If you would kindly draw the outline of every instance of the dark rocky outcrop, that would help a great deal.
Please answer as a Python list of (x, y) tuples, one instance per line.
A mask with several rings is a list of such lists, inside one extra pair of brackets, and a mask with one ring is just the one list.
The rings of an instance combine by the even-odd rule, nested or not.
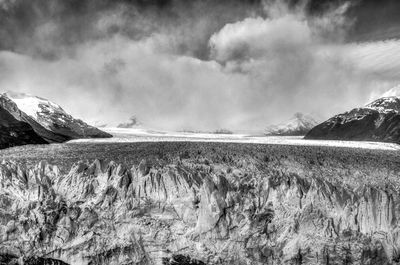
[(196, 260), (186, 256), (182, 255), (173, 255), (172, 257), (168, 258), (164, 258), (162, 259), (163, 263), (161, 264), (166, 265), (206, 265), (204, 262)]
[(68, 263), (66, 263), (60, 260), (50, 258), (34, 257), (19, 257), (12, 254), (4, 253), (0, 253), (0, 265), (68, 265)]
[(46, 144), (47, 142), (44, 138), (37, 134), (33, 128), (27, 123), (23, 121), (17, 119), (12, 115), (0, 104), (0, 149), (6, 148), (19, 145), (30, 144)]
[(345, 140), (378, 141), (400, 143), (400, 99), (395, 97), (391, 97), (389, 98), (381, 98), (362, 108), (357, 108), (345, 113), (337, 115), (322, 123), (314, 127), (305, 137), (307, 139)]

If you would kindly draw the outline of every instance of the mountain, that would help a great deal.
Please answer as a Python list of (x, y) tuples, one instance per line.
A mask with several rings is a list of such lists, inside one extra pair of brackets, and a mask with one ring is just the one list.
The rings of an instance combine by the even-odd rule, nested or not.
[(356, 108), (350, 111), (337, 115), (314, 127), (305, 137), (307, 139), (356, 140), (393, 142), (400, 143), (400, 98), (396, 97), (384, 97), (376, 100), (362, 108)]
[(133, 116), (129, 118), (129, 121), (125, 123), (121, 123), (117, 125), (117, 128), (133, 128), (139, 125), (140, 125), (140, 124), (137, 119), (136, 116)]
[(380, 98), (385, 97), (400, 97), (400, 85), (399, 85), (397, 86), (396, 86), (388, 90), (380, 96), (382, 97)]
[(268, 126), (264, 133), (267, 135), (274, 135), (291, 136), (304, 135), (316, 125), (318, 124), (313, 117), (299, 113), (295, 113), (293, 117), (289, 120), (287, 122), (275, 125)]
[[(5, 108), (15, 117), (19, 120), (29, 123), (36, 132), (48, 142), (64, 142), (72, 139), (87, 138), (108, 138), (113, 136), (85, 123), (81, 120), (73, 118), (70, 114), (66, 113), (60, 106), (46, 99), (26, 94), (21, 93), (7, 92), (7, 93), (0, 95), (0, 100)], [(16, 104), (10, 104), (10, 101)]]
[(6, 148), (19, 145), (32, 144), (45, 144), (48, 142), (37, 133), (35, 131), (29, 123), (20, 120), (13, 116), (7, 109), (3, 107), (6, 103), (9, 107), (16, 104), (10, 101), (6, 102), (5, 103), (6, 99), (0, 97), (0, 149)]
[(218, 129), (212, 132), (214, 134), (233, 134), (233, 132), (227, 129), (221, 128), (222, 129)]

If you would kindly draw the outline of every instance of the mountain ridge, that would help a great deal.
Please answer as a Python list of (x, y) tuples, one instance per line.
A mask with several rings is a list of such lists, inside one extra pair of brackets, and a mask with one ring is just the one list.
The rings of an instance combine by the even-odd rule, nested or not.
[(25, 94), (12, 93), (11, 92), (0, 94), (0, 108), (2, 120), (0, 122), (2, 132), (0, 142), (0, 148), (4, 148), (18, 145), (31, 144), (61, 143), (69, 140), (83, 138), (104, 138), (113, 137), (111, 135), (85, 123), (85, 122), (74, 118), (63, 110), (59, 105), (45, 99)]
[(392, 96), (393, 97), (382, 97), (360, 108), (355, 108), (351, 110), (334, 116), (311, 129), (304, 138), (307, 139), (345, 140), (378, 141), (400, 143), (400, 98)]
[(74, 139), (85, 138), (108, 138), (113, 136), (85, 123), (81, 119), (76, 119), (66, 112), (61, 106), (46, 99), (22, 93), (16, 93), (6, 92), (2, 97), (7, 97), (14, 102), (23, 114), (20, 115), (23, 119), (32, 125), (35, 130), (50, 142), (63, 142)]
[[(17, 114), (17, 109), (15, 103), (6, 100), (0, 96), (0, 149), (11, 147), (19, 145), (32, 144), (44, 144), (49, 143), (35, 131), (30, 124), (22, 119), (18, 119), (15, 115)], [(14, 112), (10, 112), (8, 108), (4, 108), (4, 104), (6, 104), (15, 110)]]
[(306, 135), (317, 123), (315, 119), (310, 115), (308, 115), (298, 112), (293, 115), (293, 117), (286, 122), (275, 125), (268, 126), (265, 130), (265, 135), (278, 136), (299, 136)]

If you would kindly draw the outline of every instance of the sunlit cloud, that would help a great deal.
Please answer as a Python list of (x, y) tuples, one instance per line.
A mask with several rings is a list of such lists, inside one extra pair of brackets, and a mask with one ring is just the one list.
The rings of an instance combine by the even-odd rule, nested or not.
[(66, 24), (58, 20), (48, 19), (37, 24), (31, 33), (31, 37), (15, 40), (15, 49), (0, 50), (0, 91), (11, 90), (33, 94), (48, 98), (61, 105), (72, 114), (89, 122), (113, 126), (126, 121), (134, 114), (146, 127), (174, 130), (188, 129), (199, 130), (214, 130), (220, 128), (235, 130), (261, 130), (269, 123), (275, 123), (287, 119), (297, 112), (314, 113), (323, 118), (360, 105), (400, 83), (399, 71), (400, 65), (400, 46), (397, 40), (362, 43), (347, 43), (344, 36), (354, 21), (346, 17), (346, 10), (350, 7), (349, 3), (330, 7), (319, 16), (312, 16), (306, 12), (306, 2), (292, 8), (278, 1), (258, 6), (257, 10), (244, 4), (230, 6), (229, 16), (219, 15), (207, 4), (194, 6), (210, 12), (197, 12), (177, 6), (172, 7), (180, 11), (177, 16), (163, 15), (157, 20), (155, 11), (139, 12), (137, 8), (124, 8), (120, 6), (88, 15), (76, 16), (76, 20), (88, 23), (71, 36), (64, 36), (77, 26), (73, 21)]

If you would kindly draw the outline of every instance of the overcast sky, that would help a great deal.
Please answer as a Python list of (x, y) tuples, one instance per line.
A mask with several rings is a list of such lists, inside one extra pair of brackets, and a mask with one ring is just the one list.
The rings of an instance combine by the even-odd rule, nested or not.
[(64, 0), (44, 1), (0, 0), (0, 91), (12, 90), (45, 97), (59, 104), (73, 115), (93, 124), (107, 124), (111, 126), (127, 121), (133, 114), (148, 127), (172, 130), (214, 130), (220, 128), (236, 130), (258, 130), (289, 118), (296, 112), (309, 113), (322, 118), (362, 105), (400, 84), (400, 1), (392, 0), (321, 1), (199, 0), (139, 0), (135, 1), (109, 0)]

